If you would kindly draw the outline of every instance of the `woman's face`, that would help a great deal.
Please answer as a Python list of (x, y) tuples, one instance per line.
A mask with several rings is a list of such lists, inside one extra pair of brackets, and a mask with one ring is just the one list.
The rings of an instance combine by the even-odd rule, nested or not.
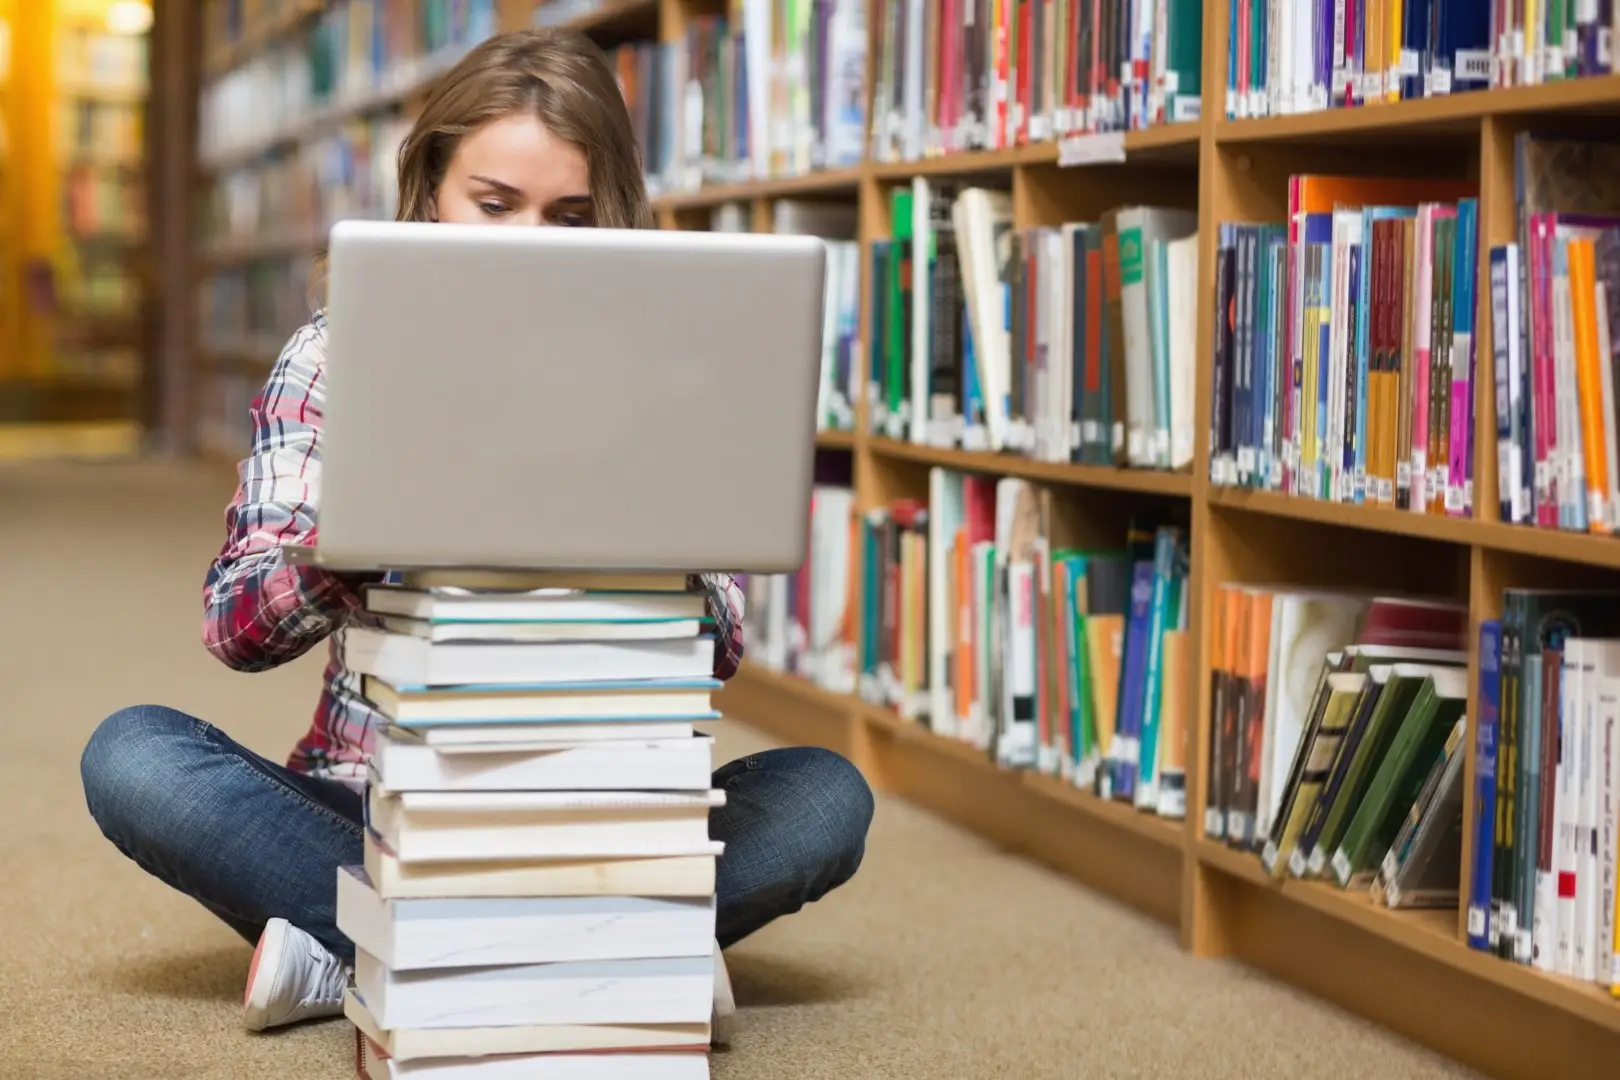
[(435, 197), (435, 221), (452, 223), (542, 226), (589, 227), (595, 223), (586, 158), (580, 147), (555, 137), (536, 117), (516, 114), (494, 120), (461, 139)]

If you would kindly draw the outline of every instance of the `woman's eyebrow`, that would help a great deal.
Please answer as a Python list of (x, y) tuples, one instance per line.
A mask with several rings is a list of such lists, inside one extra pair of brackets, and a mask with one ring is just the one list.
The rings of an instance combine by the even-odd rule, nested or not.
[(476, 182), (481, 183), (495, 189), (498, 193), (509, 196), (521, 196), (522, 192), (518, 187), (490, 177), (474, 175), (469, 178)]
[(589, 205), (592, 201), (592, 196), (588, 193), (558, 197), (554, 202), (559, 204), (580, 205)]

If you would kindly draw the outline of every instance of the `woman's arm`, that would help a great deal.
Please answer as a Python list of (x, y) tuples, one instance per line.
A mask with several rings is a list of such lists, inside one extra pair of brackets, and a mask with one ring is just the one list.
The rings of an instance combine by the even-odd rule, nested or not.
[(319, 568), (288, 565), (280, 548), (283, 543), (314, 543), (321, 476), (319, 443), (324, 395), (325, 333), (320, 317), (289, 340), (250, 410), (254, 436), (249, 457), (240, 464), (237, 492), (225, 513), (226, 541), (207, 573), (202, 638), (209, 651), (231, 669), (258, 672), (297, 658), (331, 633), (358, 604), (355, 585)]
[(744, 597), (741, 589), (729, 575), (721, 574), (694, 575), (688, 587), (705, 594), (710, 616), (715, 620), (716, 640), (714, 677), (723, 681), (729, 679), (737, 670), (744, 653), (743, 623), (744, 613)]

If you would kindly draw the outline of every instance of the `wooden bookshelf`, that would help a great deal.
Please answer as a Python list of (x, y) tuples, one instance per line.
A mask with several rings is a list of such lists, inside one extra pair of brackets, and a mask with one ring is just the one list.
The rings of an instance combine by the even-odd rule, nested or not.
[[(720, 695), (726, 712), (786, 741), (829, 747), (854, 760), (876, 787), (925, 806), (1006, 848), (1050, 865), (1176, 928), (1182, 948), (1200, 957), (1235, 957), (1493, 1076), (1531, 1080), (1613, 1076), (1620, 1057), (1620, 1003), (1596, 986), (1547, 975), (1467, 948), (1461, 911), (1401, 913), (1317, 884), (1268, 878), (1256, 857), (1203, 838), (1201, 816), (1209, 757), (1211, 607), (1216, 585), (1230, 581), (1359, 586), (1451, 595), (1469, 603), (1471, 629), (1500, 613), (1502, 587), (1580, 583), (1620, 571), (1620, 540), (1502, 524), (1493, 498), (1476, 499), (1475, 519), (1433, 516), (1213, 486), (1209, 481), (1211, 373), (1200, 361), (1194, 394), (1195, 456), (1190, 471), (1170, 472), (1074, 465), (903, 442), (870, 434), (864, 404), (857, 404), (855, 431), (821, 433), (818, 448), (852, 456), (856, 508), (862, 512), (923, 491), (930, 466), (1031, 480), (1076, 516), (1113, 518), (1143, 500), (1186, 504), (1191, 516), (1190, 636), (1195, 706), (1187, 722), (1187, 820), (1170, 821), (1097, 798), (1046, 776), (1000, 768), (983, 752), (867, 702), (749, 662)], [(1287, 175), (1300, 170), (1472, 176), (1480, 180), (1480, 252), (1513, 237), (1512, 134), (1536, 125), (1612, 128), (1620, 113), (1620, 75), (1266, 119), (1222, 119), (1228, 32), (1226, 4), (1205, 9), (1202, 121), (1124, 134), (1123, 161), (1069, 166), (1073, 149), (1050, 143), (785, 177), (664, 196), (656, 201), (662, 225), (686, 227), (716, 205), (751, 203), (754, 222), (768, 222), (771, 202), (789, 197), (848, 200), (859, 206), (862, 247), (889, 234), (887, 190), (918, 175), (967, 177), (1012, 191), (1015, 228), (1091, 218), (1111, 206), (1134, 202), (1197, 207), (1199, 218), (1198, 357), (1213, 353), (1216, 226), (1227, 221), (1279, 220)], [(200, 261), (229, 262), (315, 246), (316, 237), (270, 236), (199, 253)], [(1479, 290), (1476, 413), (1494, 416), (1488, 289)], [(687, 17), (717, 8), (697, 0), (657, 0), (656, 35), (678, 40)], [(1480, 424), (1475, 437), (1475, 489), (1495, 491), (1494, 429)], [(648, 17), (646, 5), (620, 3), (576, 18), (582, 29)], [(531, 6), (515, 2), (502, 5), (503, 26), (527, 25)], [(1464, 820), (1470, 821), (1475, 761), (1466, 754)], [(871, 289), (862, 288), (862, 334), (871, 334)], [(1472, 845), (1465, 825), (1464, 881)], [(244, 43), (229, 63), (253, 53)]]

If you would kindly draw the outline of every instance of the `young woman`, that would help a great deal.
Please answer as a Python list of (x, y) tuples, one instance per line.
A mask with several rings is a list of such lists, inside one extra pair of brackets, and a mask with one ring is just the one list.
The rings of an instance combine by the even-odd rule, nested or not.
[[(381, 719), (340, 661), (343, 627), (361, 619), (358, 578), (286, 563), (280, 544), (315, 540), (320, 490), (325, 321), (320, 312), (288, 342), (252, 408), (254, 442), (226, 517), (227, 541), (206, 576), (203, 636), (208, 650), (233, 669), (252, 672), (275, 668), (330, 638), (330, 658), (313, 724), (284, 767), (244, 749), (218, 728), (160, 705), (122, 709), (101, 723), (82, 754), (81, 773), (90, 812), (108, 839), (142, 868), (200, 902), (255, 946), (244, 999), (245, 1024), (252, 1031), (339, 1012), (354, 949), (334, 924), (337, 867), (361, 862), (364, 764)], [(573, 33), (530, 31), (493, 37), (474, 50), (439, 83), (400, 150), (398, 219), (499, 225), (640, 228), (653, 223), (626, 106), (605, 58), (588, 39)], [(731, 761), (713, 775), (728, 801), (711, 816), (711, 834), (727, 844), (717, 869), (717, 946), (723, 948), (848, 881), (859, 867), (874, 803), (857, 769), (830, 751), (796, 747)], [(705, 593), (718, 630), (714, 674), (727, 679), (742, 655), (740, 590), (727, 576), (705, 575), (690, 584)], [(727, 1041), (732, 1010), (723, 961), (717, 962), (716, 1041)]]

